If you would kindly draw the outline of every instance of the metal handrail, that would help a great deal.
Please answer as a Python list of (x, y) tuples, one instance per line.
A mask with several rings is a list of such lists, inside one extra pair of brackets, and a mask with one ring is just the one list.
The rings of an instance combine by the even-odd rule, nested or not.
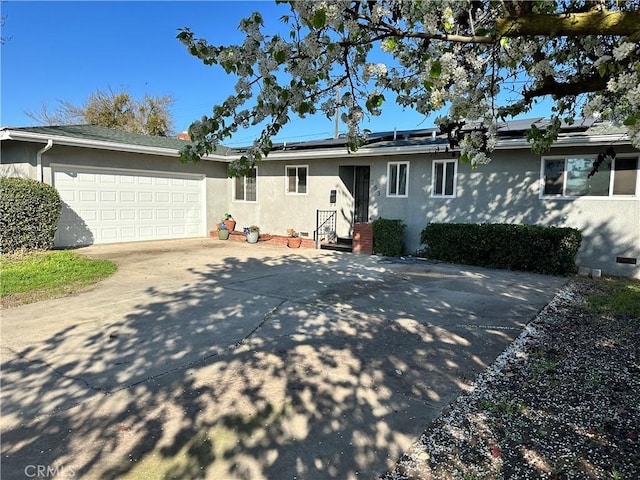
[[(316, 229), (314, 233), (316, 248), (320, 248), (320, 234), (321, 230), (326, 232), (327, 231), (335, 233), (336, 226), (336, 222), (337, 210), (316, 210)], [(324, 226), (329, 225), (329, 230)]]

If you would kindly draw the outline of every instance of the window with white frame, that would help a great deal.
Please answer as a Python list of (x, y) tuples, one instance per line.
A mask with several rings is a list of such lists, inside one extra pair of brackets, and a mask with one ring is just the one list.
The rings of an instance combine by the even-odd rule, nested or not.
[(286, 166), (286, 194), (307, 194), (308, 166), (305, 165), (299, 166)]
[(234, 201), (240, 201), (253, 202), (257, 201), (257, 171), (254, 166), (245, 176), (235, 178), (234, 191)]
[(387, 181), (387, 197), (408, 197), (408, 180), (409, 162), (388, 162)]
[(546, 157), (542, 159), (541, 176), (541, 197), (578, 197), (585, 196), (598, 197), (621, 196), (636, 196), (638, 189), (638, 157), (619, 155), (612, 159), (607, 157), (600, 166), (598, 172), (589, 177), (596, 156), (564, 157)]
[(437, 160), (433, 162), (432, 171), (432, 197), (455, 197), (456, 195), (457, 160)]

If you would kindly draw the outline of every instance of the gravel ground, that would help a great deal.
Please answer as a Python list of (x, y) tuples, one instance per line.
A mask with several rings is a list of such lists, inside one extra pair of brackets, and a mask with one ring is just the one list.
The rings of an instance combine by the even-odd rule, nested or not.
[(576, 278), (566, 286), (489, 369), (479, 376), (471, 393), (460, 397), (435, 421), (398, 463), (395, 470), (383, 476), (384, 480), (425, 479), (640, 479), (640, 319), (635, 316), (596, 313), (586, 302), (587, 295), (607, 293), (605, 283)]

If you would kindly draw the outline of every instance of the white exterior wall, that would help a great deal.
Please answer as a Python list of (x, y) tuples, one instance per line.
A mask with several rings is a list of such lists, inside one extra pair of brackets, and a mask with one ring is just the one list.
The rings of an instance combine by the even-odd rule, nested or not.
[[(420, 248), (420, 232), (429, 222), (462, 223), (516, 223), (579, 228), (583, 233), (583, 242), (578, 258), (578, 265), (590, 268), (599, 268), (605, 274), (640, 278), (640, 197), (622, 197), (558, 199), (540, 198), (540, 175), (541, 157), (524, 149), (515, 151), (496, 151), (491, 163), (472, 169), (469, 165), (457, 163), (456, 198), (437, 198), (432, 195), (433, 160), (453, 160), (452, 155), (443, 153), (323, 159), (291, 160), (265, 160), (258, 165), (257, 202), (239, 202), (233, 200), (233, 179), (227, 179), (228, 210), (238, 222), (237, 229), (257, 223), (263, 232), (283, 235), (289, 227), (313, 236), (316, 209), (338, 210), (338, 236), (348, 236), (351, 232), (354, 199), (339, 175), (341, 166), (369, 165), (370, 171), (369, 221), (379, 218), (402, 219), (407, 226), (405, 245), (407, 252), (414, 252)], [(387, 163), (409, 161), (408, 194), (405, 199), (387, 196)], [(286, 195), (285, 190), (285, 165), (309, 165), (308, 193), (304, 195)], [(599, 148), (556, 149), (554, 155), (598, 154)], [(616, 263), (616, 257), (638, 258), (636, 265)], [(329, 196), (332, 189), (337, 190), (337, 203), (329, 204)], [(629, 147), (626, 152), (638, 153)], [(620, 154), (626, 150), (618, 148)]]
[[(273, 161), (267, 160), (260, 162), (257, 168), (257, 202), (237, 201), (233, 199), (233, 191), (234, 179), (226, 179), (226, 192), (229, 207), (225, 210), (217, 212), (220, 218), (224, 212), (231, 213), (237, 223), (236, 229), (240, 230), (251, 225), (258, 225), (263, 233), (286, 235), (287, 229), (292, 228), (298, 232), (307, 233), (309, 238), (313, 238), (316, 220), (316, 209), (332, 210), (350, 200), (350, 196), (339, 180), (337, 161), (324, 162), (315, 160), (309, 161), (292, 159), (291, 161)], [(287, 194), (286, 189), (285, 166), (308, 166), (307, 194)], [(338, 190), (336, 204), (329, 203), (331, 189)]]
[[(268, 158), (258, 165), (256, 202), (235, 201), (233, 197), (234, 180), (226, 178), (227, 164), (222, 162), (203, 161), (197, 164), (181, 164), (177, 158), (55, 145), (43, 155), (44, 182), (51, 183), (50, 163), (200, 174), (205, 175), (206, 231), (214, 230), (224, 213), (230, 212), (238, 222), (237, 229), (257, 224), (263, 233), (284, 235), (290, 227), (313, 238), (317, 210), (337, 210), (337, 235), (346, 237), (352, 233), (353, 199), (348, 187), (340, 176), (340, 167), (370, 166), (369, 222), (377, 218), (402, 219), (407, 225), (405, 244), (407, 252), (414, 252), (420, 248), (420, 232), (429, 222), (518, 223), (573, 227), (583, 230), (583, 244), (577, 261), (580, 266), (601, 269), (604, 274), (619, 275), (640, 278), (640, 197), (540, 198), (540, 177), (541, 157), (525, 149), (496, 151), (490, 164), (473, 169), (468, 165), (458, 163), (456, 198), (435, 198), (432, 194), (433, 160), (452, 160), (452, 155), (443, 153), (376, 156), (345, 155), (332, 158), (323, 158), (305, 153), (287, 152), (287, 160)], [(35, 154), (44, 145), (19, 142), (2, 142), (2, 174), (36, 178)], [(406, 198), (392, 198), (387, 195), (387, 163), (409, 161), (408, 194)], [(308, 165), (308, 193), (301, 195), (286, 194), (285, 165)], [(555, 148), (549, 155), (595, 155), (601, 147)], [(637, 258), (637, 265), (617, 263), (616, 257)], [(637, 155), (638, 151), (629, 147), (616, 147), (617, 152)], [(336, 203), (330, 203), (330, 190), (337, 190)]]
[(37, 175), (35, 163), (36, 163), (36, 154), (40, 147), (33, 144), (18, 142), (5, 142), (1, 142), (0, 153), (0, 176), (5, 177), (9, 177), (30, 178), (35, 179)]
[[(376, 216), (387, 218), (402, 218), (407, 225), (406, 246), (409, 253), (421, 247), (419, 240), (421, 230), (430, 222), (457, 223), (516, 223), (579, 228), (583, 234), (583, 242), (578, 258), (578, 265), (590, 268), (599, 268), (605, 274), (640, 278), (640, 197), (586, 197), (570, 199), (540, 198), (540, 157), (527, 150), (515, 152), (498, 151), (490, 164), (472, 168), (465, 164), (458, 164), (456, 198), (432, 198), (432, 161), (451, 158), (443, 155), (414, 155), (405, 157), (410, 160), (409, 199), (386, 199), (373, 203)], [(595, 154), (598, 150), (575, 149), (553, 151), (554, 155)], [(617, 257), (637, 258), (637, 265), (616, 263)], [(381, 167), (377, 173), (380, 185), (386, 180), (386, 174)]]

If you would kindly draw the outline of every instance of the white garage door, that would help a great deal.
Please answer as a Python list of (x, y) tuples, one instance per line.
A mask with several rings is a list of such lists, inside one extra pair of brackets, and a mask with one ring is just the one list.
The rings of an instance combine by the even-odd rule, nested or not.
[(52, 167), (53, 185), (59, 192), (64, 203), (55, 240), (56, 246), (67, 246), (193, 237), (204, 236), (205, 226), (203, 210), (204, 190), (203, 176), (169, 173), (134, 171), (57, 165)]

